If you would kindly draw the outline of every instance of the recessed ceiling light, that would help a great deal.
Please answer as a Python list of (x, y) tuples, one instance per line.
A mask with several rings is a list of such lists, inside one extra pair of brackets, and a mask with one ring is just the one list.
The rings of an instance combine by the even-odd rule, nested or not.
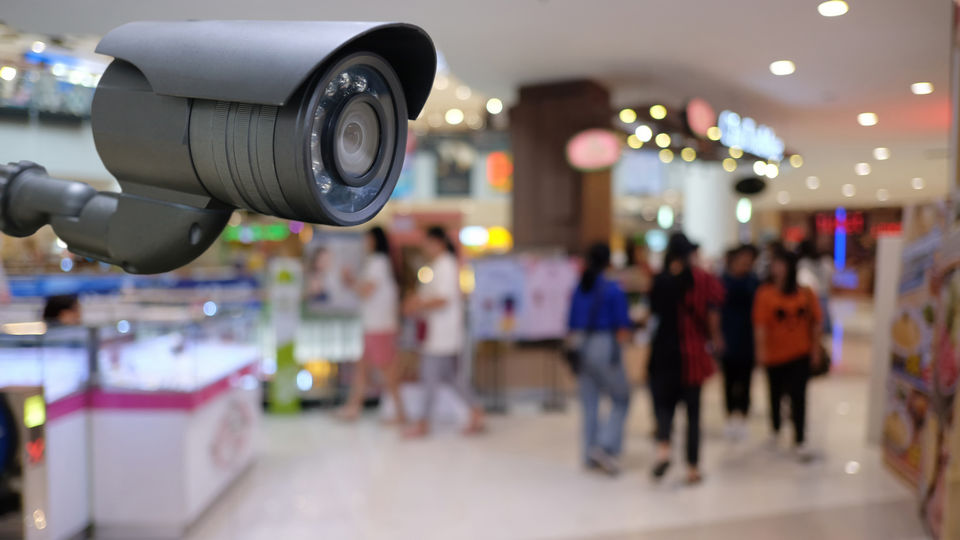
[(0, 79), (7, 81), (11, 81), (15, 79), (18, 73), (17, 69), (11, 66), (4, 66), (0, 68)]
[(713, 141), (717, 141), (721, 139), (722, 133), (719, 127), (715, 126), (708, 127), (707, 134), (708, 139)]
[(806, 185), (809, 189), (814, 190), (818, 189), (820, 186), (820, 179), (815, 176), (808, 176), (806, 179)]
[(871, 112), (865, 112), (859, 114), (857, 118), (858, 123), (862, 126), (868, 127), (876, 125), (878, 122), (878, 118), (876, 114)]
[(44, 42), (40, 41), (34, 41), (31, 46), (31, 50), (35, 53), (42, 53), (46, 49), (46, 45)]
[(792, 168), (800, 168), (804, 163), (803, 157), (799, 154), (794, 154), (789, 157), (789, 162)]
[(674, 160), (674, 155), (672, 151), (668, 148), (664, 148), (659, 152), (659, 156), (660, 160), (664, 163), (670, 163)]
[(864, 162), (860, 162), (855, 165), (854, 169), (855, 173), (859, 176), (864, 176), (869, 175), (871, 171), (871, 167), (868, 163)]
[(735, 159), (740, 159), (743, 155), (743, 150), (739, 147), (735, 146), (731, 146), (728, 151), (730, 156)]
[(671, 142), (671, 138), (669, 134), (661, 133), (656, 135), (655, 141), (658, 146), (662, 148), (666, 148), (670, 146)]
[(696, 157), (696, 152), (692, 147), (686, 147), (681, 150), (681, 157), (684, 161), (688, 162), (692, 162)]
[(648, 142), (652, 139), (653, 135), (653, 131), (649, 126), (645, 125), (639, 125), (635, 130), (635, 134), (640, 140), (644, 142)]
[(634, 134), (630, 134), (627, 138), (627, 143), (630, 148), (637, 149), (641, 148), (643, 145), (643, 143), (638, 136)]
[(914, 190), (922, 190), (925, 186), (925, 182), (923, 178), (919, 177), (916, 177), (911, 180), (911, 185)]
[(844, 184), (841, 189), (842, 195), (848, 198), (853, 197), (856, 193), (856, 187), (852, 184)]
[(883, 202), (887, 201), (889, 198), (889, 191), (886, 189), (882, 188), (877, 190), (876, 195), (877, 200)]
[(778, 60), (771, 63), (769, 68), (772, 74), (779, 76), (785, 76), (794, 73), (796, 68), (795, 64), (789, 60)]
[(445, 119), (448, 124), (453, 125), (457, 125), (463, 122), (464, 118), (464, 114), (462, 110), (455, 108), (453, 108), (446, 111), (445, 115)]
[(503, 104), (501, 100), (497, 98), (490, 98), (486, 104), (486, 108), (489, 113), (495, 115), (500, 113), (503, 109)]
[(917, 82), (911, 84), (911, 92), (916, 95), (926, 95), (930, 94), (934, 91), (934, 87), (932, 83), (928, 82)]
[(818, 12), (825, 17), (835, 17), (843, 15), (848, 12), (849, 8), (848, 4), (842, 0), (828, 0), (820, 3), (818, 6)]
[(667, 114), (667, 110), (665, 106), (657, 104), (650, 107), (649, 112), (650, 116), (655, 119), (663, 119)]
[(624, 108), (619, 113), (619, 118), (621, 122), (629, 124), (635, 122), (637, 118), (637, 115), (635, 110), (628, 108)]
[(791, 199), (790, 194), (786, 191), (781, 191), (777, 193), (776, 198), (777, 202), (781, 205), (785, 205), (789, 203)]
[(878, 147), (873, 150), (873, 155), (875, 159), (880, 161), (890, 159), (890, 152), (889, 148), (883, 147)]
[(776, 178), (779, 174), (779, 166), (775, 163), (768, 163), (765, 168), (764, 173), (768, 178), (772, 179)]
[(757, 176), (761, 176), (765, 175), (766, 171), (766, 162), (762, 161), (763, 160), (754, 161), (753, 168), (754, 171)]
[(734, 172), (737, 168), (737, 161), (732, 158), (725, 158), (722, 163), (724, 170), (728, 172)]
[(461, 100), (466, 100), (470, 98), (472, 94), (472, 90), (468, 86), (462, 85), (456, 88), (455, 93), (456, 97)]

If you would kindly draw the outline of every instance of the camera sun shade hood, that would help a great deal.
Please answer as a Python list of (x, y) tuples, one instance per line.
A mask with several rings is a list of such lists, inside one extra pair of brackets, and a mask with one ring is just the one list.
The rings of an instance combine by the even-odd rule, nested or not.
[[(99, 43), (96, 52), (129, 62), (144, 74), (154, 92), (168, 96), (282, 106), (325, 60), (357, 49), (377, 53), (392, 65), (404, 88), (409, 119), (416, 119), (430, 92), (436, 69), (436, 53), (431, 39), (422, 29), (414, 25), (397, 23), (285, 21), (239, 21), (149, 21), (128, 23), (109, 32)], [(165, 47), (155, 47), (159, 41)]]

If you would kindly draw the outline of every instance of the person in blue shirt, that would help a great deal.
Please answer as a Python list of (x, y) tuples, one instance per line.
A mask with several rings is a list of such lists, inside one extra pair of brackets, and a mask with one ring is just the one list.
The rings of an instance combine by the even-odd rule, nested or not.
[[(620, 345), (629, 339), (631, 324), (628, 314), (627, 296), (618, 284), (606, 278), (604, 273), (610, 264), (610, 248), (603, 244), (595, 244), (589, 250), (584, 271), (572, 299), (569, 320), (571, 339), (576, 342), (580, 352), (579, 373), (579, 393), (583, 411), (583, 457), (586, 468), (602, 471), (612, 476), (619, 473), (624, 427), (629, 408), (631, 391), (622, 362)], [(599, 417), (598, 405), (601, 396), (607, 396), (613, 403), (605, 420)]]
[(750, 409), (752, 375), (755, 367), (753, 326), (752, 313), (755, 295), (761, 281), (753, 271), (758, 251), (754, 246), (746, 244), (733, 249), (728, 255), (726, 267), (722, 279), (726, 294), (722, 310), (722, 330), (725, 346), (721, 364), (723, 369), (726, 408), (728, 416), (726, 432), (728, 439), (739, 440), (745, 438), (747, 433), (746, 419)]

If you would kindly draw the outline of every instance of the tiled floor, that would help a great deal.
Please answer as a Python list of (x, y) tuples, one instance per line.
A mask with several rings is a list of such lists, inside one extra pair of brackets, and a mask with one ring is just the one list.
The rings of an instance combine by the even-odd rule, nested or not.
[(864, 445), (866, 380), (863, 376), (837, 375), (812, 384), (810, 426), (812, 443), (824, 453), (821, 462), (805, 466), (765, 447), (766, 427), (762, 384), (756, 386), (757, 402), (750, 441), (736, 445), (723, 440), (719, 390), (715, 380), (706, 393), (704, 468), (707, 478), (703, 485), (691, 489), (680, 484), (681, 467), (662, 485), (654, 485), (647, 477), (652, 455), (649, 395), (638, 389), (631, 412), (625, 474), (613, 480), (585, 473), (577, 465), (578, 414), (573, 406), (566, 413), (546, 414), (531, 406), (515, 406), (508, 416), (492, 418), (489, 433), (473, 440), (460, 437), (453, 426), (441, 427), (432, 439), (414, 442), (400, 440), (394, 431), (380, 425), (371, 415), (355, 425), (343, 425), (324, 412), (312, 412), (296, 417), (267, 419), (262, 459), (193, 529), (190, 540), (290, 540), (326, 538), (469, 539), (547, 539), (626, 538), (701, 539), (797, 538), (889, 540), (923, 538), (910, 492), (883, 467), (878, 450)]

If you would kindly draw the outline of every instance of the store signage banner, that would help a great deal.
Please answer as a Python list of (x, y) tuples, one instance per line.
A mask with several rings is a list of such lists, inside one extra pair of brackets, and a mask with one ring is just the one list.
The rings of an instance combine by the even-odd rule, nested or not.
[(744, 151), (762, 158), (777, 161), (782, 161), (785, 148), (783, 140), (777, 137), (773, 129), (766, 125), (758, 124), (753, 118), (743, 117), (732, 111), (726, 110), (720, 113), (718, 120), (718, 126), (721, 131), (721, 143), (728, 147), (739, 147)]

